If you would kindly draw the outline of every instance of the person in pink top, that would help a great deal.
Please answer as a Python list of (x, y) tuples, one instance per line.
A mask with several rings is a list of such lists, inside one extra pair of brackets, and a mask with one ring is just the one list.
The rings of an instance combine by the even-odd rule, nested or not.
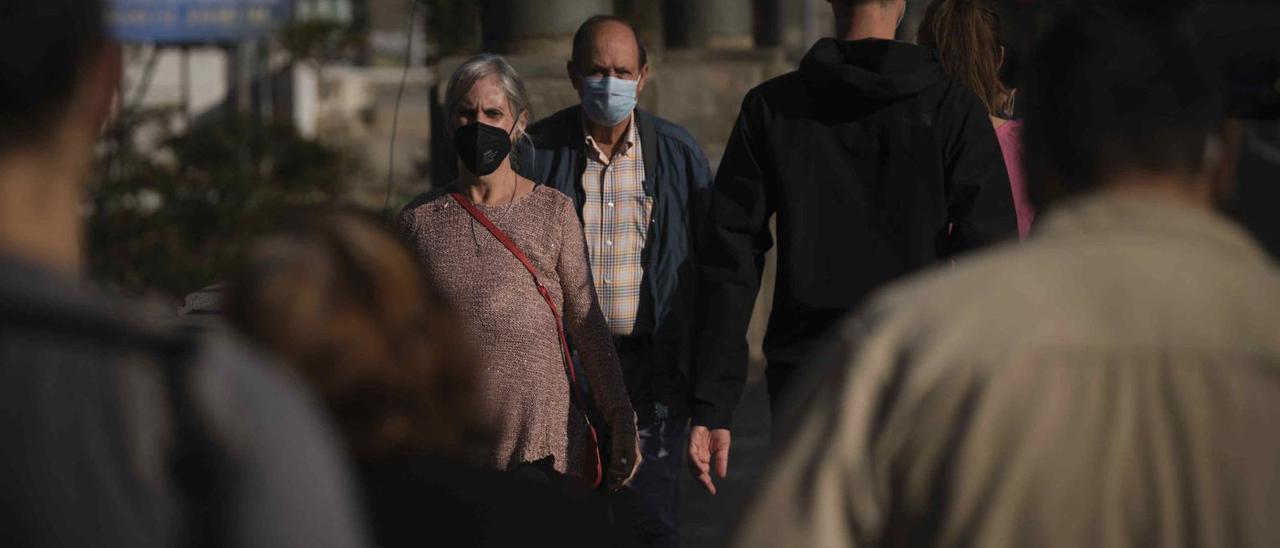
[(927, 9), (918, 31), (917, 42), (922, 46), (933, 49), (938, 53), (945, 71), (973, 91), (985, 105), (994, 127), (1002, 150), (1013, 196), (1020, 236), (1026, 238), (1035, 215), (1035, 211), (1027, 195), (1025, 177), (1022, 161), (1021, 121), (1012, 120), (1013, 102), (1016, 90), (1006, 84), (1000, 74), (1005, 65), (1005, 51), (1000, 13), (993, 0), (934, 0)]
[(1035, 215), (1035, 210), (1031, 203), (1027, 193), (1026, 179), (1022, 163), (1023, 146), (1022, 139), (1022, 121), (997, 117), (992, 118), (1003, 155), (1012, 190), (1020, 237), (1026, 238)]

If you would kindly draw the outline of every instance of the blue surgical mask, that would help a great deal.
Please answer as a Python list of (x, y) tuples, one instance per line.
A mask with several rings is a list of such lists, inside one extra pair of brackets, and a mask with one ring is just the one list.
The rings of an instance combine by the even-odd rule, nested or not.
[(638, 80), (629, 80), (607, 76), (605, 77), (586, 77), (581, 79), (581, 99), (584, 112), (588, 119), (601, 126), (614, 127), (626, 120), (635, 108), (637, 100)]

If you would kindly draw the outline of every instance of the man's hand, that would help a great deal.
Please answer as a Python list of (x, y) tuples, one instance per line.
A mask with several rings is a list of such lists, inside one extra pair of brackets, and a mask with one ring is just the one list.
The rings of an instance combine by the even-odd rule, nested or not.
[(729, 453), (731, 442), (730, 429), (717, 429), (711, 430), (703, 426), (693, 426), (691, 430), (688, 450), (692, 472), (695, 476), (712, 495), (716, 495), (716, 488), (712, 480), (711, 470), (713, 462), (716, 475), (723, 480), (727, 474)]

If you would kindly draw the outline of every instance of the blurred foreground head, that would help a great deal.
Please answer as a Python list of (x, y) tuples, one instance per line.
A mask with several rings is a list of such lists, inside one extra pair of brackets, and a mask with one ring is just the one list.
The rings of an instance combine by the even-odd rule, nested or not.
[(90, 166), (99, 129), (109, 114), (120, 73), (120, 52), (106, 39), (101, 0), (59, 0), (13, 1), (0, 2), (0, 250), (21, 255), (64, 270), (75, 270), (79, 260), (80, 191)]
[(73, 128), (95, 134), (101, 120), (84, 116), (93, 105), (86, 103), (94, 99), (109, 101), (114, 88), (95, 89), (114, 82), (101, 76), (107, 49), (101, 0), (41, 0), (37, 2), (4, 2), (0, 7), (0, 154), (55, 140), (60, 132)]
[(478, 375), (460, 328), (408, 251), (379, 228), (353, 216), (335, 215), (269, 236), (254, 247), (244, 266), (233, 279), (227, 306), (228, 318), (253, 340), (274, 352), (316, 388), (354, 453), (360, 457), (425, 454), (467, 459), (482, 451), (490, 436), (477, 406)]
[(1081, 0), (1055, 14), (1038, 43), (1027, 66), (1030, 73), (1021, 97), (1026, 101), (1025, 154), (1031, 197), (1037, 208), (1048, 206), (1062, 198), (1110, 186), (1117, 181), (1140, 179), (1183, 180), (1187, 193), (1213, 199), (1222, 196), (1232, 160), (1226, 148), (1233, 140), (1224, 131), (1225, 112), (1218, 75), (1208, 67), (1198, 49), (1188, 17), (1192, 10), (1165, 5), (1142, 8), (1149, 3)]

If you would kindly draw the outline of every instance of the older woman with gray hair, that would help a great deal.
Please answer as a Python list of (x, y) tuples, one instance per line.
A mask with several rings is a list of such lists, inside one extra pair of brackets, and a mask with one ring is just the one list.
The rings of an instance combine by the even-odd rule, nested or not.
[[(498, 441), (487, 462), (492, 467), (555, 480), (564, 473), (615, 489), (629, 483), (639, 461), (636, 422), (607, 324), (600, 310), (590, 272), (582, 227), (571, 200), (556, 190), (538, 185), (518, 174), (511, 165), (516, 143), (522, 139), (531, 116), (524, 84), (504, 57), (483, 53), (464, 62), (449, 80), (445, 101), (446, 122), (456, 150), (460, 176), (451, 184), (418, 197), (399, 214), (397, 225), (456, 310), (481, 356), (483, 405), (498, 429)], [(599, 462), (594, 430), (587, 421), (585, 395), (576, 378), (580, 372), (589, 385), (590, 397), (612, 432), (608, 462)], [(567, 341), (571, 337), (581, 368), (574, 364)]]

